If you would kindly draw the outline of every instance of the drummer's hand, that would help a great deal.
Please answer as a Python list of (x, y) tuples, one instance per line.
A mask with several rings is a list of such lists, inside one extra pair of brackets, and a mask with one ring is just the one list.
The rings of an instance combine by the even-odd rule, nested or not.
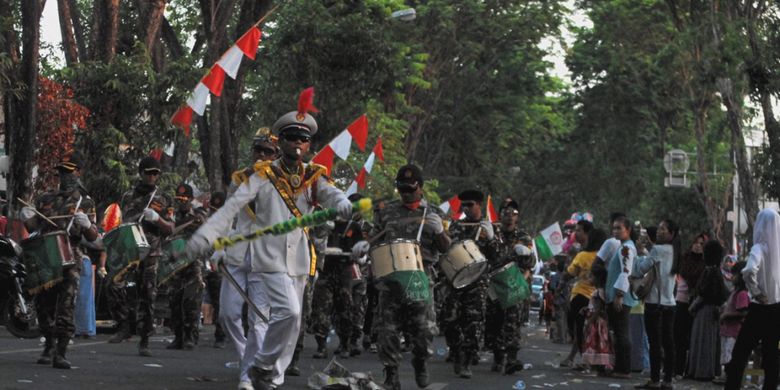
[(437, 235), (444, 232), (444, 226), (441, 217), (437, 214), (432, 212), (427, 214), (425, 218), (425, 222), (424, 223), (425, 229)]
[(146, 208), (143, 212), (143, 219), (146, 221), (154, 223), (160, 219), (160, 215), (154, 210), (151, 208)]
[(352, 218), (352, 214), (353, 208), (352, 204), (349, 200), (345, 199), (337, 203), (336, 209), (338, 214), (342, 219), (347, 221)]
[(105, 268), (106, 267), (100, 267), (99, 269), (98, 267), (97, 273), (100, 278), (104, 278), (107, 276), (107, 272)]
[(493, 240), (495, 237), (494, 229), (492, 224), (488, 221), (484, 220), (480, 222), (481, 230), (481, 231), (480, 235), (486, 239), (489, 240)]
[(80, 227), (87, 229), (91, 227), (92, 223), (87, 215), (83, 212), (79, 211), (74, 214), (74, 224)]
[(368, 251), (370, 247), (370, 245), (367, 240), (362, 240), (355, 243), (351, 249), (351, 253), (355, 256), (361, 256), (365, 255)]
[(210, 248), (210, 244), (206, 238), (196, 233), (191, 236), (187, 242), (185, 249), (185, 253), (187, 257), (191, 259), (198, 258), (201, 254), (206, 252)]

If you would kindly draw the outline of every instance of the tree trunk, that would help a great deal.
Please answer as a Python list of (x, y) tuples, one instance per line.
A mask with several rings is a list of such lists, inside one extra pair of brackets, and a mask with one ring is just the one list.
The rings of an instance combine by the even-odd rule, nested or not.
[(120, 0), (97, 0), (94, 7), (91, 43), (93, 60), (98, 60), (105, 63), (111, 63), (115, 54), (118, 38), (119, 8)]
[(160, 28), (163, 17), (163, 13), (166, 5), (166, 0), (150, 0), (149, 8), (144, 23), (147, 23), (144, 38), (144, 42), (150, 53), (154, 48), (155, 44), (159, 35)]
[(66, 0), (57, 0), (62, 43), (65, 56), (66, 64), (68, 66), (75, 64), (79, 59), (77, 46), (73, 26), (73, 21), (69, 2)]
[[(13, 64), (18, 64), (20, 57), (17, 36), (12, 23), (7, 23), (2, 32), (4, 43), (3, 49), (8, 55)], [(14, 20), (12, 0), (0, 0), (0, 18), (7, 20)]]
[(81, 12), (76, 0), (65, 0), (67, 1), (70, 12), (75, 40), (76, 40), (77, 50), (80, 62), (84, 62), (88, 60), (87, 46), (85, 40), (85, 33), (81, 18)]
[(11, 121), (8, 127), (8, 141), (11, 166), (8, 187), (8, 199), (29, 198), (32, 194), (32, 179), (33, 157), (36, 122), (36, 103), (38, 91), (38, 81), (40, 38), (40, 18), (43, 4), (38, 0), (22, 2), (22, 60), (20, 66), (20, 79), (25, 86), (25, 90), (14, 101), (10, 116)]

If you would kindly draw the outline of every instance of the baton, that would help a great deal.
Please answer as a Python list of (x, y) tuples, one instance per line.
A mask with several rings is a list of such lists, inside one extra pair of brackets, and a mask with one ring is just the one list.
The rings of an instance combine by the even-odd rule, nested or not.
[[(237, 244), (241, 242), (250, 241), (266, 235), (281, 235), (289, 233), (298, 228), (318, 226), (336, 218), (338, 214), (337, 210), (333, 208), (329, 208), (299, 217), (275, 224), (269, 227), (263, 228), (246, 235), (236, 235), (228, 237), (220, 237), (215, 240), (213, 247), (217, 251)], [(352, 203), (353, 211), (367, 212), (372, 209), (372, 202), (370, 198), (365, 198)]]
[(267, 317), (266, 317), (249, 297), (245, 290), (242, 288), (229, 272), (226, 267), (223, 261), (220, 261), (217, 266), (217, 267), (248, 305), (255, 313), (260, 318), (266, 323), (270, 322)]

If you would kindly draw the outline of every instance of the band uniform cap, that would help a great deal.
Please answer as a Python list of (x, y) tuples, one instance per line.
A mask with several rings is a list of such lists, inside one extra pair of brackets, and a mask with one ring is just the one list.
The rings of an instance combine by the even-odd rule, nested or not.
[(59, 170), (68, 172), (72, 172), (76, 170), (80, 170), (83, 164), (80, 154), (74, 152), (63, 156), (61, 160), (55, 167)]
[(268, 143), (275, 144), (278, 138), (272, 134), (271, 129), (267, 127), (260, 127), (256, 132), (253, 139), (253, 146), (263, 143)]
[(514, 209), (515, 211), (519, 210), (519, 204), (514, 200), (510, 200), (512, 201), (507, 202), (501, 207), (500, 212), (502, 212), (506, 209)]
[(153, 157), (147, 156), (142, 159), (139, 164), (139, 173), (149, 172), (154, 170), (161, 171), (161, 166), (159, 161)]
[(306, 129), (310, 137), (317, 133), (318, 127), (317, 123), (313, 116), (307, 113), (302, 114), (297, 111), (291, 111), (278, 119), (272, 127), (272, 133), (277, 136), (289, 129)]
[(176, 196), (179, 197), (183, 197), (192, 198), (194, 197), (194, 193), (193, 188), (189, 185), (185, 183), (182, 183), (177, 187), (176, 192)]
[(396, 182), (416, 182), (420, 185), (422, 185), (424, 181), (422, 172), (421, 168), (413, 164), (408, 164), (399, 168), (396, 178)]
[(481, 203), (484, 201), (484, 194), (478, 190), (471, 189), (465, 190), (460, 193), (457, 197), (462, 201), (471, 201)]

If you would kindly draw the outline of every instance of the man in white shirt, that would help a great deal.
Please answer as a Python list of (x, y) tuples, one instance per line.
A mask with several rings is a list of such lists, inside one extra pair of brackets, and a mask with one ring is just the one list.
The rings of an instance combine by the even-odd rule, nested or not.
[[(219, 237), (228, 233), (235, 216), (248, 204), (254, 202), (256, 215), (251, 227), (258, 229), (286, 221), (294, 217), (311, 213), (317, 204), (337, 209), (340, 215), (346, 219), (351, 218), (352, 206), (343, 192), (336, 188), (325, 174), (325, 167), (302, 163), (302, 156), (309, 150), (311, 137), (317, 130), (316, 121), (308, 112), (311, 105), (300, 104), (298, 110), (284, 115), (272, 127), (273, 134), (278, 134), (282, 157), (272, 162), (258, 162), (254, 167), (255, 172), (194, 235), (188, 244), (188, 253), (199, 253), (205, 251)], [(252, 271), (257, 273), (258, 281), (249, 285), (250, 289), (264, 289), (270, 306), (270, 314), (268, 328), (249, 373), (255, 390), (265, 390), (273, 388), (272, 380), (281, 374), (274, 368), (277, 361), (292, 356), (298, 335), (301, 320), (303, 290), (311, 268), (310, 249), (306, 231), (297, 229), (287, 234), (276, 236), (269, 235), (261, 237), (250, 243)]]

